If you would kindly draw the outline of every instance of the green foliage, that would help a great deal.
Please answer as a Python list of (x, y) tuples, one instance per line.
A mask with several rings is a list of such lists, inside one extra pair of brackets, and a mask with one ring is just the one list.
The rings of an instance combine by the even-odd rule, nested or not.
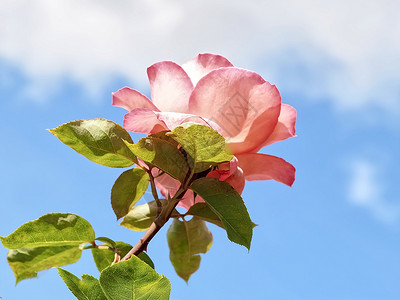
[(169, 281), (165, 276), (157, 274), (157, 272), (139, 258), (133, 255), (129, 260), (117, 263), (103, 270), (100, 276), (100, 284), (108, 300), (123, 300), (144, 299), (165, 300), (169, 299), (171, 286)]
[(225, 139), (215, 130), (207, 126), (187, 123), (174, 129), (172, 132), (168, 133), (168, 135), (178, 142), (186, 152), (190, 168), (196, 173), (204, 171), (220, 163), (229, 161), (234, 157), (227, 149)]
[(118, 219), (124, 216), (128, 213), (132, 206), (136, 204), (144, 194), (148, 186), (149, 182), (149, 177), (148, 173), (144, 170), (139, 168), (135, 168), (126, 171), (121, 174), (113, 185), (111, 193), (111, 201), (112, 207)]
[[(119, 241), (116, 242), (114, 242), (114, 246), (101, 245), (97, 247), (91, 249), (92, 255), (94, 259), (97, 268), (100, 272), (113, 263), (115, 259), (115, 255), (118, 254), (121, 259), (132, 249), (132, 245)], [(141, 259), (154, 269), (154, 263), (146, 253), (142, 252), (137, 256)]]
[(13, 249), (8, 252), (7, 260), (16, 278), (17, 283), (24, 279), (32, 278), (37, 276), (37, 272), (54, 267), (58, 267), (77, 262), (81, 258), (82, 249), (77, 246), (58, 246), (54, 247), (39, 247), (35, 248)]
[(254, 225), (250, 218), (244, 203), (241, 197), (234, 188), (227, 183), (215, 178), (204, 177), (196, 180), (191, 184), (190, 188), (204, 199), (214, 213), (218, 216), (226, 230), (229, 239), (234, 242), (244, 246), (250, 250), (250, 246), (252, 237), (252, 233)]
[(74, 121), (61, 125), (54, 129), (49, 130), (52, 134), (59, 138), (62, 142), (95, 163), (110, 167), (128, 167), (137, 161), (136, 157), (129, 149), (124, 142), (124, 140), (133, 143), (132, 139), (127, 131), (119, 125), (111, 121), (104, 119), (90, 119)]
[(161, 132), (159, 133), (150, 135), (141, 139), (135, 144), (129, 146), (132, 152), (138, 157), (150, 165), (152, 165), (164, 171), (179, 181), (183, 182), (188, 172), (188, 166), (185, 157), (178, 148), (178, 142), (167, 136), (165, 132)]
[(100, 272), (112, 264), (115, 258), (115, 254), (117, 253), (122, 257), (124, 256), (131, 250), (132, 246), (126, 243), (118, 241), (119, 242), (115, 242), (115, 244), (114, 248), (100, 246), (100, 247), (91, 249), (92, 253), (96, 266)]
[(100, 241), (104, 243), (105, 243), (111, 247), (116, 247), (116, 242), (109, 238), (105, 237), (98, 237), (94, 240)]
[(94, 240), (95, 236), (94, 231), (90, 224), (84, 219), (76, 215), (68, 213), (51, 213), (43, 216), (36, 220), (24, 224), (15, 231), (6, 237), (0, 237), (4, 247), (10, 249), (7, 259), (16, 277), (17, 283), (21, 280), (37, 276), (37, 272), (49, 268), (62, 266), (73, 263), (79, 260), (82, 252), (81, 245)]
[(59, 268), (58, 269), (59, 274), (65, 283), (78, 300), (107, 300), (104, 294), (100, 285), (99, 280), (89, 275), (83, 275), (81, 280), (73, 274), (63, 269)]
[[(205, 203), (197, 203), (190, 207), (190, 208), (186, 213), (186, 215), (196, 216), (198, 218), (211, 223), (225, 229), (225, 228), (221, 220), (217, 214), (212, 210), (209, 204)], [(252, 223), (253, 228), (257, 226), (256, 224)]]
[(167, 233), (167, 238), (170, 251), (170, 259), (178, 275), (187, 282), (192, 274), (199, 268), (201, 259), (199, 253), (206, 253), (211, 247), (213, 242), (213, 238), (204, 221), (194, 217), (189, 221), (180, 221), (175, 218)]
[(196, 204), (190, 207), (186, 214), (189, 215), (195, 216), (198, 218), (203, 220), (214, 224), (224, 229), (226, 229), (225, 228), (222, 222), (218, 216), (210, 207), (207, 203), (196, 203)]
[[(132, 230), (137, 231), (143, 231), (148, 229), (155, 219), (157, 215), (158, 207), (156, 201), (152, 201), (141, 205), (134, 206), (124, 218), (120, 224), (120, 225)], [(160, 201), (163, 206), (166, 204), (167, 200), (161, 198)]]
[[(93, 162), (110, 167), (128, 167), (136, 163), (142, 168), (133, 168), (122, 173), (114, 183), (111, 193), (111, 204), (117, 219), (124, 217), (120, 225), (133, 230), (140, 231), (150, 229), (134, 249), (128, 244), (105, 237), (95, 238), (94, 228), (84, 219), (71, 213), (51, 213), (23, 225), (6, 237), (0, 237), (2, 244), (10, 250), (7, 259), (16, 277), (17, 283), (24, 279), (35, 277), (39, 271), (54, 267), (59, 267), (76, 262), (80, 259), (83, 249), (91, 248), (94, 261), (101, 274), (99, 280), (89, 275), (83, 275), (81, 280), (70, 272), (59, 268), (59, 274), (73, 294), (79, 299), (94, 300), (168, 299), (171, 289), (169, 280), (155, 271), (153, 262), (144, 250), (150, 240), (170, 218), (184, 217), (174, 209), (187, 188), (204, 199), (206, 203), (197, 203), (188, 210), (185, 216), (194, 216), (190, 221), (174, 219), (167, 233), (167, 238), (170, 251), (170, 259), (178, 275), (186, 281), (199, 268), (201, 260), (200, 254), (208, 252), (213, 242), (213, 237), (206, 225), (205, 221), (212, 223), (226, 230), (229, 239), (249, 249), (254, 225), (251, 220), (241, 197), (234, 188), (227, 183), (215, 178), (202, 177), (220, 163), (228, 162), (234, 157), (226, 148), (225, 139), (216, 131), (206, 126), (186, 123), (170, 132), (164, 131), (144, 137), (134, 144), (128, 132), (116, 123), (103, 119), (91, 119), (69, 122), (49, 131), (56, 136), (64, 143)], [(142, 205), (135, 205), (143, 195), (151, 182), (153, 195), (157, 194), (153, 175), (149, 171), (158, 169), (181, 182), (181, 187), (175, 196), (150, 202)], [(132, 249), (136, 253), (129, 260), (119, 261)], [(97, 246), (95, 240), (105, 243)], [(144, 161), (147, 166), (140, 166)]]
[(152, 269), (155, 269), (155, 266), (153, 262), (149, 256), (144, 252), (142, 252), (137, 255), (138, 259), (139, 258), (144, 262), (149, 265)]
[(44, 247), (75, 245), (75, 246), (95, 240), (95, 234), (93, 229), (89, 222), (82, 218), (74, 214), (68, 213), (51, 213), (43, 216), (36, 220), (25, 223), (7, 237), (0, 237), (3, 246), (9, 249)]

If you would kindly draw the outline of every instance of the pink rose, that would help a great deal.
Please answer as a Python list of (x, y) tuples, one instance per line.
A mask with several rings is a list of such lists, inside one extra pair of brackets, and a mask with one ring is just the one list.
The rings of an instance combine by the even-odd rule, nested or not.
[[(207, 125), (219, 130), (222, 135), (227, 139), (227, 144), (235, 157), (233, 162), (220, 165), (217, 170), (210, 172), (209, 176), (215, 177), (229, 182), (240, 194), (244, 187), (244, 180), (267, 180), (272, 179), (291, 186), (295, 178), (295, 168), (289, 163), (279, 157), (257, 153), (264, 146), (295, 136), (296, 110), (289, 105), (281, 103), (281, 97), (276, 87), (267, 82), (258, 73), (234, 67), (225, 57), (211, 54), (199, 54), (197, 57), (180, 66), (170, 61), (159, 62), (149, 67), (147, 71), (150, 83), (152, 101), (136, 90), (125, 87), (113, 94), (113, 105), (127, 109), (130, 112), (125, 115), (124, 126), (128, 131), (138, 132), (147, 134), (154, 133), (164, 130), (171, 130), (180, 125), (189, 121)], [(167, 175), (163, 175), (158, 178), (157, 186), (164, 196), (169, 193), (173, 194), (178, 187), (179, 183)], [(191, 194), (186, 192), (184, 201), (181, 201), (180, 206), (188, 208), (195, 202)]]

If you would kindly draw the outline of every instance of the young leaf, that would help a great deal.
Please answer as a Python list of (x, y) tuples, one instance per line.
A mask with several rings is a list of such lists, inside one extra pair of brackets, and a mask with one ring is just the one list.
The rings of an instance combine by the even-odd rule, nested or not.
[[(124, 218), (120, 224), (120, 225), (132, 230), (137, 231), (143, 231), (148, 229), (155, 219), (157, 215), (158, 207), (156, 201), (152, 201), (141, 205), (134, 206)], [(164, 199), (160, 199), (161, 204), (163, 205), (168, 201)]]
[(231, 241), (244, 246), (249, 249), (251, 242), (253, 229), (254, 225), (250, 218), (245, 205), (241, 197), (234, 188), (227, 183), (216, 178), (204, 177), (194, 181), (190, 187), (195, 192), (203, 198), (210, 207), (213, 212), (218, 216), (227, 232), (228, 237)]
[(207, 203), (204, 203), (200, 202), (202, 203), (197, 203), (190, 207), (186, 214), (189, 215), (195, 216), (198, 218), (203, 220), (214, 224), (224, 229), (226, 229), (225, 228), (222, 222), (215, 212), (213, 211)]
[(180, 221), (175, 219), (168, 230), (167, 235), (168, 244), (170, 249), (170, 259), (174, 267), (177, 274), (187, 282), (192, 274), (199, 268), (201, 259), (199, 253), (206, 253), (210, 248), (213, 242), (213, 238), (204, 221), (194, 217), (189, 221)]
[(230, 161), (233, 157), (233, 156), (227, 149), (224, 137), (222, 137), (216, 130), (204, 125), (192, 124), (188, 126), (181, 126), (177, 127), (171, 132), (167, 134), (178, 142), (187, 153), (190, 167), (196, 173), (204, 171), (217, 164)]
[(43, 216), (36, 220), (25, 223), (7, 237), (0, 237), (2, 243), (5, 248), (12, 249), (60, 246), (73, 245), (77, 245), (93, 241), (95, 238), (95, 234), (93, 229), (89, 222), (82, 218), (74, 214), (68, 213), (51, 213)]
[(103, 270), (100, 276), (100, 284), (108, 300), (126, 300), (147, 299), (168, 300), (169, 298), (171, 286), (169, 281), (165, 276), (160, 275), (138, 257), (133, 256), (128, 260), (119, 262)]
[(130, 135), (123, 127), (109, 120), (100, 119), (93, 119), (73, 121), (48, 130), (62, 142), (95, 163), (110, 167), (128, 167), (137, 161), (136, 157), (129, 149), (124, 142), (124, 140), (133, 143)]
[(37, 272), (54, 267), (58, 267), (77, 262), (80, 259), (82, 251), (78, 246), (60, 246), (56, 247), (43, 247), (19, 249), (13, 249), (8, 252), (7, 260), (16, 278), (17, 283), (24, 279), (32, 278), (37, 276)]
[(59, 274), (72, 293), (75, 295), (78, 300), (107, 300), (101, 288), (99, 281), (95, 278), (89, 275), (82, 275), (82, 280), (81, 280), (73, 274), (63, 269), (59, 268), (58, 269)]
[[(91, 250), (97, 268), (100, 272), (106, 268), (107, 267), (111, 265), (114, 260), (115, 256), (115, 252), (111, 249), (96, 248), (92, 248)], [(132, 248), (132, 246), (123, 242), (115, 242), (115, 247), (117, 250), (120, 256), (121, 257), (125, 256)]]
[[(97, 268), (100, 272), (113, 263), (115, 257), (115, 253), (111, 248), (93, 248), (91, 249), (94, 260)], [(132, 248), (131, 245), (120, 241), (116, 241), (114, 246), (118, 252), (121, 258), (125, 256)], [(146, 253), (142, 252), (137, 256), (141, 259), (154, 269), (154, 264), (150, 258)]]
[(129, 146), (130, 150), (139, 158), (148, 163), (157, 167), (182, 182), (185, 178), (188, 171), (188, 165), (184, 156), (179, 150), (177, 142), (165, 135), (165, 132), (161, 132), (140, 139), (137, 143)]
[(135, 168), (126, 171), (121, 174), (115, 182), (112, 188), (111, 195), (111, 201), (112, 207), (118, 219), (126, 215), (129, 211), (132, 206), (142, 197), (146, 190), (148, 186), (149, 182), (149, 177), (148, 173), (144, 170), (139, 168)]
[(95, 240), (103, 242), (112, 247), (116, 247), (116, 242), (109, 238), (105, 237), (97, 237)]

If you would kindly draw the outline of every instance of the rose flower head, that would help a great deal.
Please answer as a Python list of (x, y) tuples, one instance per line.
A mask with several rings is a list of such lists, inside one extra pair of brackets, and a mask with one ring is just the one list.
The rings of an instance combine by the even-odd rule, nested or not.
[[(275, 156), (257, 153), (264, 146), (295, 136), (296, 110), (289, 105), (281, 103), (281, 97), (277, 88), (266, 81), (258, 73), (235, 67), (224, 57), (212, 54), (201, 54), (181, 66), (171, 61), (163, 61), (154, 64), (147, 69), (151, 92), (151, 100), (141, 93), (126, 86), (113, 94), (113, 105), (121, 107), (129, 111), (125, 116), (123, 127), (127, 130), (140, 133), (151, 134), (166, 130), (171, 130), (187, 122), (192, 122), (212, 127), (225, 137), (228, 147), (235, 157), (231, 162), (221, 164), (207, 175), (228, 182), (240, 193), (243, 191), (245, 180), (268, 180), (272, 179), (290, 186), (294, 183), (295, 175), (295, 168), (283, 159)], [(175, 193), (181, 183), (166, 174), (157, 177), (156, 183), (162, 194), (166, 197)], [(198, 196), (194, 197), (192, 192), (188, 191), (179, 205), (187, 209), (195, 203), (203, 200)]]

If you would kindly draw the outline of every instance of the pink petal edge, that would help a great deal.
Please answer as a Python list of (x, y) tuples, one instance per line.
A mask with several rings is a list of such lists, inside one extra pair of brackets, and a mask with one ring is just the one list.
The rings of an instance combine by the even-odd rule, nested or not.
[(265, 146), (269, 145), (273, 143), (287, 139), (296, 136), (296, 131), (295, 127), (297, 118), (297, 113), (295, 109), (291, 106), (287, 104), (282, 104), (281, 111), (280, 115), (278, 119), (278, 122), (274, 130), (268, 138), (262, 145), (256, 152)]
[(224, 178), (223, 174), (220, 173), (216, 170), (211, 171), (207, 176), (208, 177), (212, 177), (217, 178), (222, 181), (226, 181), (228, 183), (240, 194), (243, 192), (245, 185), (245, 177), (243, 171), (240, 167), (236, 167), (236, 168), (229, 177), (225, 178)]
[(154, 133), (168, 129), (167, 125), (161, 120), (160, 120), (154, 111), (147, 109), (142, 109), (138, 108), (140, 109), (135, 109), (126, 114), (125, 115), (123, 123), (123, 127), (127, 130), (133, 132), (142, 133), (147, 134)]
[(252, 181), (255, 180), (274, 180), (285, 184), (289, 186), (293, 185), (295, 178), (295, 170), (294, 166), (282, 159), (278, 157), (265, 154), (255, 153), (246, 154), (236, 155), (239, 161), (239, 165), (242, 169), (244, 173), (246, 180)]
[(161, 111), (170, 112), (188, 113), (188, 103), (190, 95), (193, 89), (193, 85), (189, 77), (181, 67), (175, 63), (170, 61), (164, 61), (152, 65), (147, 70), (151, 91), (151, 98), (153, 102)]
[(148, 133), (154, 133), (165, 130), (172, 130), (177, 127), (187, 122), (192, 122), (194, 123), (208, 126), (220, 132), (222, 132), (218, 125), (199, 116), (188, 114), (179, 113), (171, 112), (158, 112), (152, 111), (148, 109), (135, 109), (130, 112), (126, 114), (123, 125), (126, 130), (134, 132), (150, 134)]
[(140, 108), (144, 108), (149, 109), (155, 111), (160, 111), (147, 97), (136, 90), (132, 89), (128, 87), (120, 88), (117, 92), (112, 93), (112, 105), (120, 107), (130, 111), (134, 109)]
[(233, 64), (223, 56), (207, 53), (199, 54), (194, 58), (183, 64), (182, 67), (189, 76), (194, 86), (195, 86), (200, 79), (213, 70), (224, 67), (233, 67)]

